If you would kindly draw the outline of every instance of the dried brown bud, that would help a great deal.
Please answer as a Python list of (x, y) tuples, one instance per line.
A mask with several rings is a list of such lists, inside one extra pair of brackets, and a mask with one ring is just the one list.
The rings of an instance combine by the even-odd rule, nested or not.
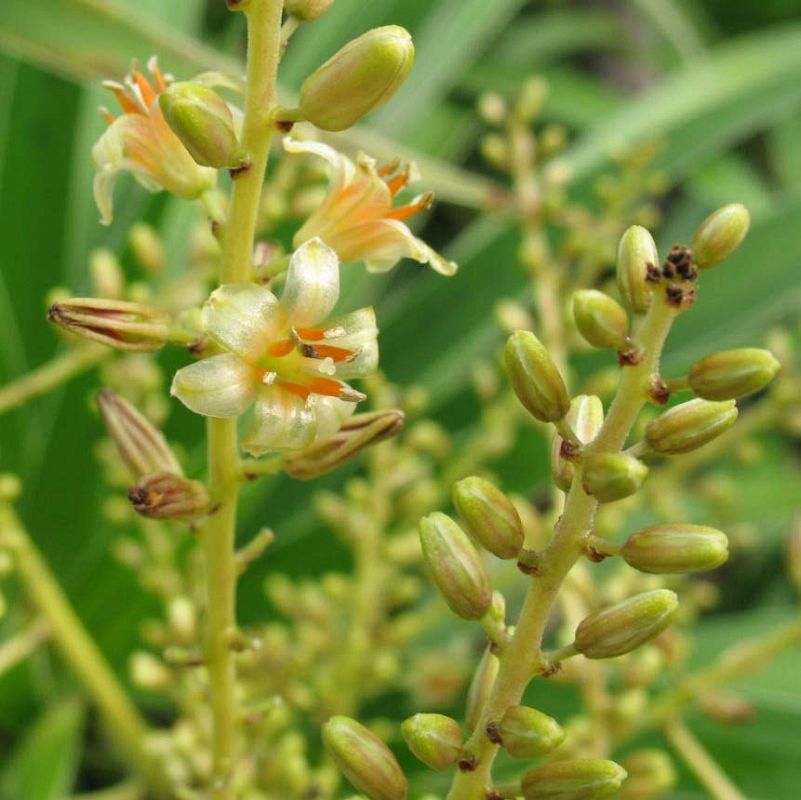
[(137, 484), (129, 489), (128, 496), (132, 503), (136, 512), (145, 517), (156, 519), (166, 519), (190, 521), (204, 515), (209, 509), (209, 497), (204, 484), (170, 473), (155, 473), (143, 477)]

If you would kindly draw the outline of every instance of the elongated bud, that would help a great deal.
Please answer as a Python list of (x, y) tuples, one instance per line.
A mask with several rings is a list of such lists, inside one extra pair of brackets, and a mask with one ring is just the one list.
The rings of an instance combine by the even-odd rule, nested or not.
[(717, 568), (728, 559), (728, 541), (726, 535), (713, 528), (698, 525), (684, 524), (665, 524), (650, 527), (632, 534), (623, 546), (621, 555), (629, 565), (643, 572), (661, 574), (679, 574), (708, 571)]
[(453, 520), (443, 513), (435, 512), (420, 520), (420, 537), (424, 559), (435, 583), (453, 612), (465, 619), (480, 619), (489, 608), (491, 601), (491, 589), (481, 559), (467, 536)]
[(123, 351), (138, 352), (147, 352), (159, 350), (166, 344), (169, 331), (169, 317), (165, 312), (152, 307), (120, 300), (95, 298), (72, 298), (54, 303), (48, 310), (48, 320), (77, 335)]
[(656, 452), (668, 454), (684, 453), (699, 448), (724, 432), (735, 423), (738, 413), (735, 401), (712, 402), (701, 399), (695, 399), (669, 409), (647, 424), (645, 431), (645, 441)]
[(333, 4), (335, 0), (286, 0), (285, 6), (287, 13), (299, 20), (306, 22), (312, 21), (323, 15)]
[(175, 455), (161, 432), (130, 403), (111, 389), (104, 389), (97, 395), (97, 403), (106, 429), (120, 456), (128, 468), (134, 480), (138, 480), (144, 476), (161, 472), (181, 476), (183, 471)]
[[(582, 444), (588, 444), (594, 440), (600, 430), (604, 419), (603, 405), (599, 397), (592, 395), (577, 395), (571, 401), (566, 421)], [(574, 471), (573, 463), (564, 451), (572, 449), (569, 443), (565, 445), (565, 440), (557, 434), (553, 439), (551, 453), (551, 463), (554, 480), (558, 487), (564, 491), (568, 491), (572, 482)]]
[(651, 300), (651, 291), (650, 280), (659, 275), (658, 268), (659, 258), (657, 249), (651, 234), (642, 226), (632, 226), (624, 232), (619, 245), (617, 267), (617, 283), (619, 291), (626, 305), (635, 313), (644, 313), (649, 307)]
[(472, 733), (480, 720), (484, 706), (493, 689), (500, 665), (498, 657), (492, 652), (491, 648), (487, 648), (484, 652), (467, 691), (465, 715), (465, 725), (468, 733)]
[(713, 266), (727, 258), (741, 244), (748, 232), (750, 225), (750, 216), (748, 210), (741, 204), (730, 204), (720, 208), (707, 217), (694, 234), (692, 242), (695, 263), (699, 269), (705, 269)]
[(611, 607), (591, 614), (580, 623), (575, 634), (576, 649), (588, 658), (594, 659), (615, 657), (629, 652), (655, 637), (669, 626), (678, 610), (678, 600), (674, 591), (659, 589), (637, 595)]
[(372, 800), (405, 800), (408, 793), (408, 782), (393, 754), (384, 742), (368, 729), (354, 720), (344, 716), (334, 716), (322, 726), (322, 738), (326, 749), (340, 770), (357, 790), (364, 793)]
[(591, 759), (577, 759), (565, 761), (557, 761), (534, 768), (525, 774), (522, 780), (522, 789), (525, 800), (595, 800), (613, 795), (618, 791), (626, 777), (626, 771), (614, 761)]
[(208, 86), (191, 82), (178, 82), (167, 87), (159, 96), (159, 104), (167, 124), (181, 141), (197, 164), (218, 169), (239, 167), (243, 160), (234, 127), (234, 121), (229, 107), (220, 95)]
[(410, 749), (419, 760), (434, 770), (443, 771), (455, 763), (461, 755), (463, 740), (459, 724), (452, 718), (439, 714), (419, 713), (404, 721), (401, 728), (404, 737)]
[(139, 267), (150, 275), (157, 276), (163, 273), (167, 261), (163, 243), (157, 231), (147, 223), (139, 222), (132, 226), (128, 235), (128, 243)]
[(117, 299), (121, 297), (125, 288), (125, 277), (118, 260), (113, 252), (105, 248), (99, 248), (91, 252), (89, 259), (89, 270), (93, 292), (104, 298), (111, 299)]
[(625, 309), (612, 298), (603, 292), (596, 290), (579, 290), (574, 293), (572, 299), (572, 310), (577, 329), (582, 336), (588, 343), (597, 348), (613, 348), (619, 350), (624, 348), (627, 340), (629, 320)]
[(192, 521), (208, 512), (210, 501), (205, 486), (200, 482), (191, 480), (179, 475), (161, 472), (145, 476), (129, 489), (128, 496), (136, 512), (147, 518)]
[(500, 558), (509, 559), (517, 557), (523, 545), (524, 535), (522, 523), (515, 507), (505, 494), (488, 481), (478, 477), (468, 477), (455, 484), (453, 490), (453, 503), (469, 534), (487, 550)]
[(632, 456), (621, 453), (599, 453), (584, 459), (583, 484), (586, 491), (602, 503), (612, 502), (630, 496), (639, 489), (648, 473), (648, 469), (645, 464)]
[(756, 713), (754, 705), (750, 700), (734, 693), (719, 690), (711, 692), (705, 692), (698, 702), (700, 708), (706, 716), (720, 724), (727, 725), (738, 725), (746, 723), (752, 720)]
[(755, 348), (744, 348), (719, 352), (704, 358), (694, 364), (689, 372), (689, 383), (695, 394), (704, 399), (718, 401), (739, 398), (761, 390), (772, 380), (781, 367), (779, 361), (767, 350)]
[(561, 744), (565, 737), (565, 732), (553, 718), (533, 708), (522, 706), (511, 706), (506, 711), (495, 729), (501, 745), (515, 758), (530, 759), (536, 758), (553, 750)]
[(642, 749), (629, 754), (622, 760), (622, 764), (628, 775), (620, 793), (621, 800), (649, 800), (660, 797), (674, 786), (677, 778), (675, 769), (667, 753), (658, 749)]
[(345, 421), (337, 434), (331, 438), (296, 451), (289, 452), (283, 456), (283, 466), (287, 474), (297, 479), (308, 480), (322, 475), (340, 466), (371, 446), (392, 437), (402, 429), (404, 422), (404, 413), (397, 409), (392, 409), (355, 415)]
[(414, 60), (414, 48), (410, 34), (404, 28), (397, 26), (383, 26), (369, 31), (346, 45), (304, 81), (300, 91), (299, 110), (303, 118), (324, 130), (339, 131), (349, 128), (393, 95), (406, 79)]
[(570, 400), (562, 376), (544, 346), (533, 333), (526, 331), (516, 331), (507, 341), (505, 348), (505, 364), (513, 388), (522, 405), (536, 418), (544, 422), (555, 422), (564, 418), (570, 407)]

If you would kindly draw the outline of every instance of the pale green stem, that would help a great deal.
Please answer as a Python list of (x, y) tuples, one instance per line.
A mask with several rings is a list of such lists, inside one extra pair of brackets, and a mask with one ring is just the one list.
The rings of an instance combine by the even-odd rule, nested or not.
[(710, 797), (720, 800), (746, 800), (745, 796), (731, 781), (719, 765), (685, 726), (677, 719), (665, 726), (666, 736), (677, 753), (709, 793)]
[[(238, 567), (235, 555), (235, 527), (240, 480), (237, 419), (207, 419), (208, 450), (208, 485), (211, 496), (217, 506), (201, 536), (206, 564), (206, 602), (205, 663), (209, 678), (209, 691), (213, 722), (213, 772), (211, 796), (215, 800), (234, 800), (235, 788), (232, 777), (238, 749), (235, 659), (231, 644), (236, 632), (236, 586)], [(271, 113), (274, 106), (283, 0), (252, 0), (245, 8), (248, 26), (247, 84), (241, 144), (249, 160), (249, 167), (235, 176), (227, 220), (223, 233), (223, 262), (219, 281), (224, 284), (250, 281), (253, 250), (260, 200), (271, 140)]]
[(48, 639), (50, 632), (50, 626), (46, 620), (40, 619), (18, 634), (0, 645), (0, 676), (1, 676), (34, 653), (38, 647)]
[(82, 624), (43, 558), (12, 509), (3, 504), (0, 508), (0, 532), (3, 546), (7, 548), (14, 559), (17, 574), (31, 600), (47, 623), (53, 640), (67, 663), (89, 697), (95, 702), (110, 733), (119, 745), (121, 753), (130, 759), (160, 798), (169, 796), (165, 778), (146, 749), (148, 726), (123, 688), (93, 639)]
[[(553, 540), (544, 554), (540, 575), (531, 580), (512, 640), (500, 655), (500, 668), (494, 687), (466, 749), (475, 759), (475, 770), (456, 774), (447, 800), (485, 800), (487, 788), (491, 785), (491, 768), (498, 748), (486, 735), (487, 724), (498, 719), (509, 706), (518, 704), (531, 678), (546, 666), (541, 650), (544, 631), (563, 580), (583, 551), (586, 537), (591, 531), (597, 503), (582, 487), (580, 474), (576, 474), (566, 501), (564, 511), (555, 529)], [(652, 375), (658, 373), (659, 357), (676, 311), (659, 296), (655, 296), (640, 333), (639, 342), (646, 354), (640, 364), (625, 368), (617, 393), (599, 435), (587, 448), (588, 452), (615, 452), (621, 449), (643, 406), (648, 401)]]
[(45, 393), (69, 380), (73, 377), (95, 366), (112, 355), (113, 351), (98, 345), (83, 344), (74, 347), (21, 377), (0, 388), (0, 414), (19, 406), (31, 399)]

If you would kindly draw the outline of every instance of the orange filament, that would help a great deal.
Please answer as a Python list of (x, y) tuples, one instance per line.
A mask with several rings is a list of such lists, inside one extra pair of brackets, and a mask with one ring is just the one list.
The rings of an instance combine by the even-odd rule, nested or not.
[(336, 362), (343, 361), (353, 356), (353, 351), (343, 348), (327, 345), (316, 345), (314, 348), (319, 358), (325, 358), (329, 357)]
[(306, 400), (311, 392), (311, 390), (304, 386), (286, 381), (278, 380), (274, 384), (280, 387), (304, 400)]
[(155, 81), (158, 92), (163, 92), (166, 87), (166, 83), (162, 74), (154, 58), (151, 61), (148, 66), (149, 70)]
[(135, 81), (141, 93), (143, 101), (146, 107), (149, 109), (155, 99), (156, 95), (146, 77), (138, 70), (134, 70), (133, 75)]
[(107, 109), (101, 109), (101, 114), (103, 118), (109, 125), (114, 122), (115, 118)]
[(429, 193), (423, 196), (415, 202), (402, 206), (393, 209), (387, 213), (386, 217), (402, 221), (421, 211), (425, 210), (429, 208), (434, 197)]
[(289, 354), (294, 349), (295, 345), (290, 339), (275, 342), (268, 347), (266, 355), (274, 357), (281, 357)]
[(294, 328), (296, 335), (301, 339), (311, 341), (321, 341), (325, 336), (325, 331), (320, 329), (310, 328)]
[(382, 167), (377, 169), (377, 174), (381, 177), (394, 173), (399, 167), (400, 163), (400, 159), (397, 158)]
[(122, 88), (114, 86), (112, 90), (119, 104), (125, 113), (141, 113), (138, 107), (127, 95)]
[(408, 170), (386, 181), (388, 187), (392, 196), (395, 196), (406, 187), (409, 181), (410, 177)]
[(314, 377), (309, 382), (309, 391), (318, 394), (335, 397), (340, 397), (343, 391), (343, 385), (339, 382), (332, 379), (320, 377)]

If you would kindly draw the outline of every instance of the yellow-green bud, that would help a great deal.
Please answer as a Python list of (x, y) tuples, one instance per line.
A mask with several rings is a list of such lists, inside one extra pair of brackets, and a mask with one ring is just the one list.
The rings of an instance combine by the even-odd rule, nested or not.
[(299, 20), (306, 22), (315, 20), (324, 14), (333, 4), (335, 0), (286, 0), (285, 7), (288, 14)]
[(500, 721), (494, 728), (493, 733), (497, 735), (501, 745), (515, 758), (530, 759), (536, 758), (553, 750), (561, 744), (565, 737), (565, 732), (553, 718), (533, 708), (522, 706), (511, 706), (506, 711)]
[(622, 759), (622, 765), (627, 772), (628, 776), (621, 790), (620, 796), (621, 800), (650, 800), (661, 796), (673, 787), (677, 778), (675, 769), (669, 757), (664, 751), (656, 749), (646, 749), (633, 752)]
[(577, 329), (582, 336), (588, 343), (597, 348), (613, 348), (619, 350), (625, 346), (627, 340), (629, 320), (625, 309), (612, 298), (603, 292), (596, 290), (579, 290), (574, 293), (572, 299), (572, 310)]
[[(604, 417), (603, 405), (599, 397), (592, 395), (577, 395), (571, 401), (566, 421), (582, 444), (589, 444), (597, 435), (603, 423)], [(568, 491), (572, 482), (574, 471), (573, 463), (562, 454), (564, 440), (558, 434), (553, 438), (551, 454), (551, 463), (554, 480), (558, 487), (564, 491)]]
[(326, 749), (340, 770), (357, 790), (364, 793), (372, 800), (406, 800), (408, 792), (408, 782), (393, 754), (384, 742), (367, 728), (354, 720), (344, 716), (334, 716), (322, 726), (322, 738)]
[(678, 600), (674, 591), (659, 589), (637, 595), (611, 607), (591, 614), (580, 623), (575, 633), (575, 643), (577, 650), (588, 658), (594, 659), (615, 657), (630, 652), (655, 637), (668, 627), (678, 610)]
[(485, 650), (467, 691), (465, 718), (465, 726), (469, 734), (473, 732), (480, 719), (485, 703), (492, 691), (496, 680), (500, 664), (498, 658), (489, 647)]
[(514, 390), (522, 405), (536, 418), (544, 422), (555, 422), (564, 418), (570, 407), (570, 400), (562, 376), (542, 343), (533, 333), (526, 331), (517, 331), (508, 338), (505, 348), (505, 365)]
[(726, 535), (713, 528), (698, 525), (684, 524), (665, 524), (647, 528), (631, 535), (623, 546), (620, 554), (629, 565), (643, 572), (662, 574), (680, 574), (712, 570), (723, 564), (728, 559), (728, 541)]
[(467, 536), (451, 518), (441, 512), (435, 512), (420, 520), (420, 537), (424, 559), (433, 579), (452, 611), (464, 619), (479, 619), (485, 614), (491, 603), (492, 595), (488, 579), (479, 555)]
[(167, 124), (181, 141), (197, 164), (218, 169), (239, 167), (243, 160), (234, 127), (234, 121), (229, 107), (220, 95), (208, 86), (191, 82), (178, 82), (167, 87), (159, 96), (159, 104)]
[(645, 439), (650, 448), (659, 453), (670, 454), (684, 453), (699, 448), (724, 432), (735, 423), (738, 413), (734, 400), (715, 402), (699, 399), (694, 399), (670, 409), (649, 422), (645, 430)]
[(709, 268), (724, 260), (741, 244), (748, 232), (750, 225), (750, 216), (748, 210), (741, 204), (730, 204), (720, 208), (711, 214), (698, 228), (693, 237), (692, 243), (695, 264), (700, 269)]
[(300, 91), (299, 111), (302, 117), (323, 130), (339, 131), (349, 128), (393, 95), (406, 79), (414, 60), (414, 48), (410, 34), (401, 26), (383, 26), (369, 31), (347, 44), (304, 81)]
[(419, 760), (434, 770), (443, 771), (455, 763), (461, 755), (463, 742), (460, 726), (454, 719), (440, 714), (426, 713), (419, 713), (404, 721), (401, 728), (404, 737), (410, 749)]
[(115, 299), (89, 298), (71, 298), (54, 303), (48, 310), (48, 320), (72, 333), (119, 350), (134, 352), (149, 352), (159, 350), (166, 344), (169, 332), (169, 317), (164, 311), (148, 306)]
[(622, 298), (627, 306), (634, 312), (643, 313), (648, 309), (651, 301), (651, 288), (649, 282), (649, 275), (657, 274), (659, 258), (657, 249), (651, 234), (642, 226), (631, 226), (624, 233), (619, 244), (617, 266), (617, 285)]
[(516, 558), (523, 545), (524, 533), (521, 520), (515, 507), (505, 494), (488, 481), (479, 477), (468, 477), (455, 484), (453, 490), (453, 499), (454, 505), (467, 530), (479, 544), (499, 558), (507, 559)]
[(144, 477), (128, 490), (128, 497), (137, 513), (147, 518), (189, 521), (202, 516), (209, 511), (210, 501), (206, 488), (202, 483), (171, 473), (155, 473)]
[(694, 364), (689, 373), (689, 383), (695, 394), (704, 399), (720, 401), (742, 397), (763, 389), (777, 373), (781, 366), (778, 360), (767, 350), (755, 348), (744, 348), (719, 352), (702, 359)]
[(525, 774), (522, 780), (522, 789), (525, 800), (598, 800), (615, 794), (620, 788), (628, 773), (614, 761), (591, 759), (576, 759), (578, 760), (557, 761), (534, 768)]
[(649, 472), (646, 465), (633, 456), (622, 453), (599, 453), (587, 457), (584, 461), (582, 477), (584, 489), (602, 503), (612, 502), (629, 496), (638, 490)]

